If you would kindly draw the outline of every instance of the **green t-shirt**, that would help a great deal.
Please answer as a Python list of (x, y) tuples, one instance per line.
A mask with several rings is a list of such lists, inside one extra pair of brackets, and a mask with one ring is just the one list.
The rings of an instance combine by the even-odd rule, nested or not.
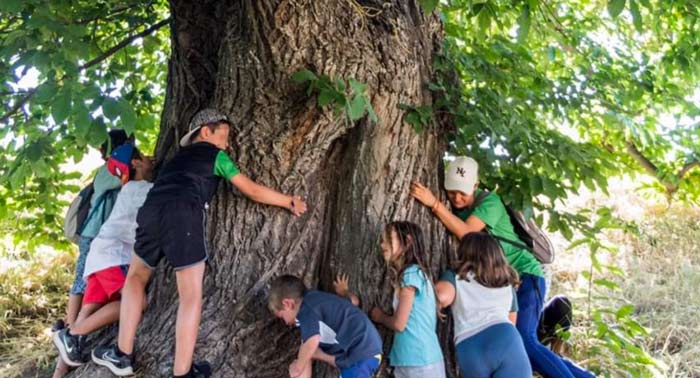
[(235, 164), (227, 154), (223, 151), (219, 151), (216, 157), (214, 168), (214, 173), (215, 175), (223, 178), (228, 181), (240, 172), (239, 168)]
[[(468, 208), (453, 210), (454, 214), (464, 221), (470, 216), (474, 215), (486, 224), (487, 229), (490, 234), (509, 240), (522, 242), (515, 232), (504, 204), (496, 193), (492, 192), (482, 200), (475, 209)], [(544, 276), (543, 271), (539, 262), (532, 253), (525, 249), (520, 248), (503, 241), (499, 241), (511, 266), (520, 274), (526, 273), (540, 277)], [(476, 199), (482, 191), (478, 189), (474, 195)]]

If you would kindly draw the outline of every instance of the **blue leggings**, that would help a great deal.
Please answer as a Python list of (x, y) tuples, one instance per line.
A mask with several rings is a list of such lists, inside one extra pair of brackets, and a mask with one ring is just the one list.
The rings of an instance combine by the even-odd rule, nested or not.
[(541, 344), (538, 339), (537, 332), (539, 321), (543, 308), (544, 296), (546, 292), (546, 284), (544, 278), (528, 274), (521, 274), (521, 284), (517, 292), (519, 311), (517, 317), (517, 329), (521, 336), (533, 369), (545, 378), (592, 378), (594, 375), (571, 362), (557, 355)]
[(462, 378), (532, 378), (532, 370), (520, 336), (514, 326), (509, 323), (501, 323), (489, 327), (478, 333), (462, 341), (456, 345), (456, 356)]

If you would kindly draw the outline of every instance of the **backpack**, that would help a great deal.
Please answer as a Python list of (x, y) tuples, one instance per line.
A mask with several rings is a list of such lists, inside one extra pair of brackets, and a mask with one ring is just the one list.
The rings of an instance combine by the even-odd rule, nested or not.
[(64, 236), (70, 241), (77, 244), (79, 239), (79, 232), (84, 224), (89, 212), (91, 199), (94, 193), (94, 188), (92, 183), (91, 183), (84, 188), (83, 188), (71, 203), (64, 218)]
[[(540, 263), (549, 264), (554, 261), (555, 253), (553, 245), (545, 233), (539, 227), (533, 219), (526, 220), (522, 212), (515, 211), (510, 207), (503, 203), (509, 216), (512, 225), (520, 240), (514, 241), (494, 235), (489, 232), (490, 235), (500, 241), (505, 242), (520, 248), (528, 250)], [(476, 197), (473, 208), (475, 208), (491, 193), (485, 190)]]

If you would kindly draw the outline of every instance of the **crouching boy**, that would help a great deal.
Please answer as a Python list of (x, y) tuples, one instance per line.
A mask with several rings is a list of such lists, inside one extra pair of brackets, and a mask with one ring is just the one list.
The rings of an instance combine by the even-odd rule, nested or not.
[(296, 359), (289, 367), (289, 377), (294, 378), (310, 378), (312, 373), (312, 360), (320, 360), (340, 369), (340, 378), (371, 378), (380, 365), (382, 349), (382, 341), (376, 329), (367, 316), (349, 301), (335, 295), (314, 290), (307, 290), (301, 279), (290, 275), (284, 275), (274, 280), (271, 286), (268, 307), (275, 317), (283, 320), (287, 325), (300, 327), (302, 343)]

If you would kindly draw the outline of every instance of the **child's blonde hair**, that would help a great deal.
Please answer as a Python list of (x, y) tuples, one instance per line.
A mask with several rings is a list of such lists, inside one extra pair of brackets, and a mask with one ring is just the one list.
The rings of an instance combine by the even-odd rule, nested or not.
[(268, 308), (272, 311), (277, 311), (283, 308), (282, 303), (283, 299), (292, 299), (298, 302), (304, 295), (307, 289), (305, 285), (301, 279), (292, 275), (282, 275), (273, 281), (271, 285), (268, 301)]

